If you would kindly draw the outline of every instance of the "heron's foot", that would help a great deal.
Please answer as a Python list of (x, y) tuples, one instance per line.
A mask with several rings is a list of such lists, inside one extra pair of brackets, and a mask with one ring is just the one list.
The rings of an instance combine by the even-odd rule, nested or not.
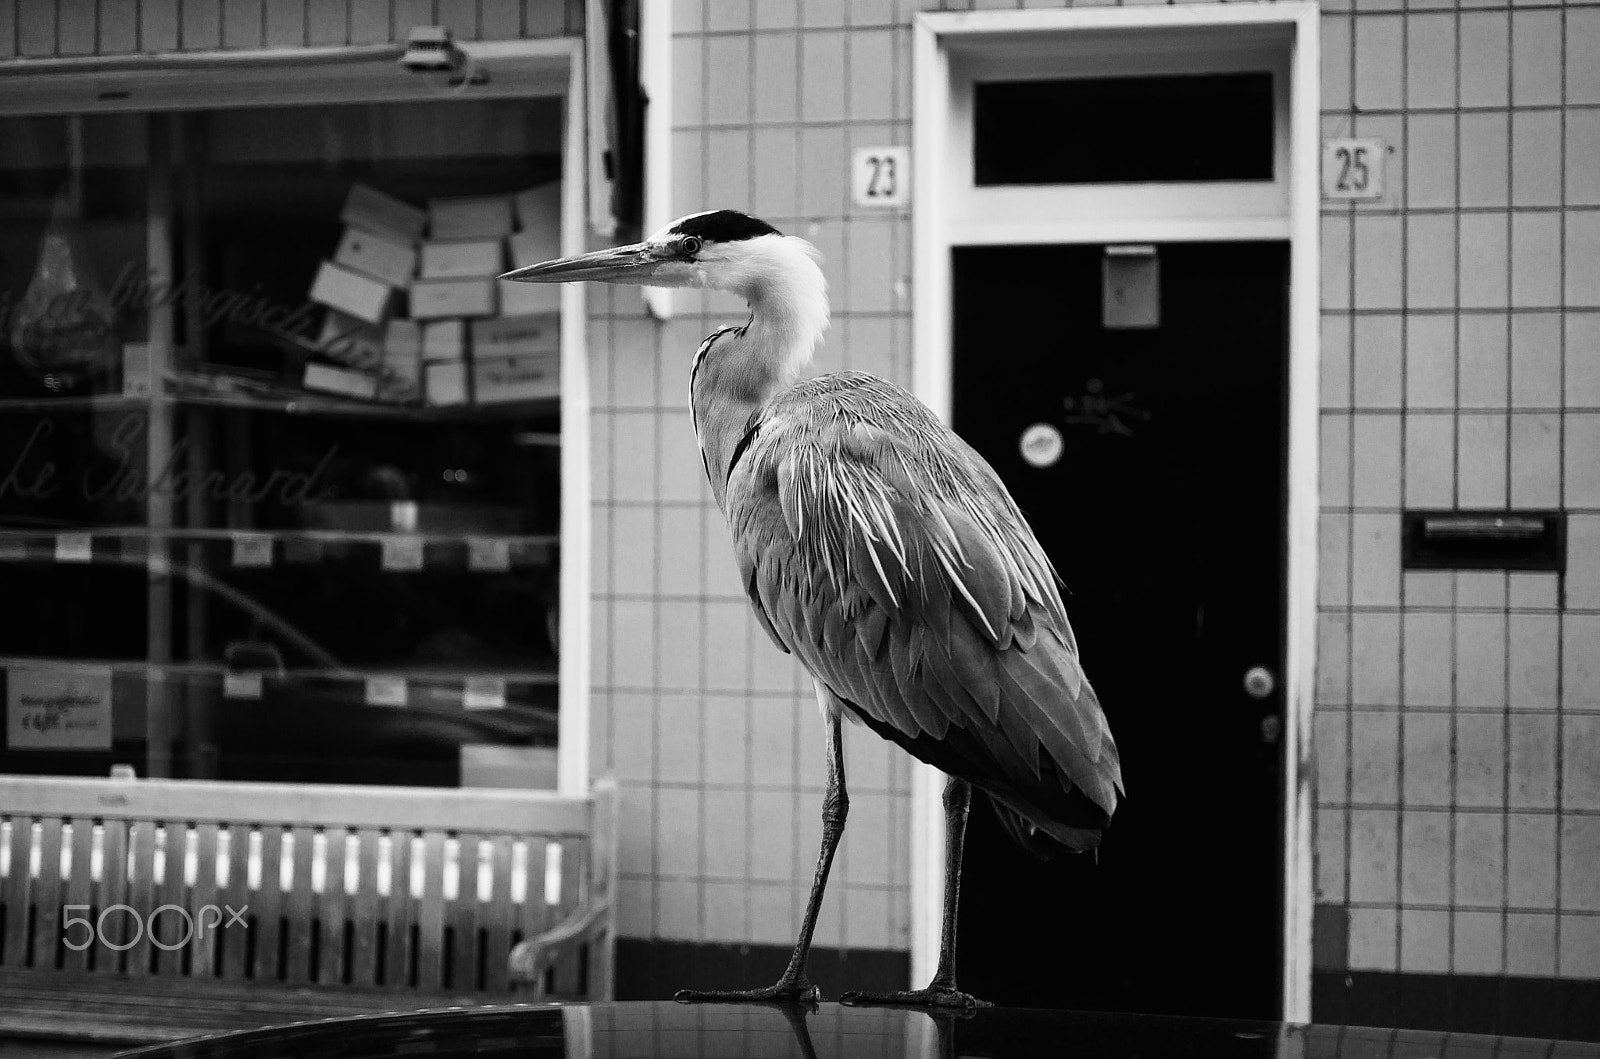
[(963, 1011), (970, 1011), (994, 1005), (951, 987), (931, 985), (923, 989), (891, 992), (846, 991), (840, 998), (842, 1004), (857, 1006), (912, 1006)]
[(767, 1003), (791, 1003), (816, 1004), (821, 1001), (821, 990), (802, 976), (794, 979), (783, 979), (769, 987), (746, 990), (679, 990), (673, 998), (679, 1003), (735, 1003), (744, 1002)]

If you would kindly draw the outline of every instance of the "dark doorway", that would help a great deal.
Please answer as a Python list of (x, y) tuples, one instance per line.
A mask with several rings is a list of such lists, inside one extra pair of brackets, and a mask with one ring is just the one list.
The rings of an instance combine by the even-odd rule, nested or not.
[[(1041, 864), (1005, 837), (983, 798), (975, 799), (966, 854), (959, 928), (961, 984), (978, 996), (1009, 1005), (1275, 1018), (1281, 1010), (1282, 837), (1281, 724), (1286, 601), (1287, 244), (1170, 244), (1158, 247), (1159, 325), (1149, 329), (1107, 329), (1102, 322), (1102, 246), (973, 247), (954, 250), (953, 424), (1003, 477), (1059, 570), (1086, 670), (1106, 710), (1121, 752), (1128, 795), (1098, 852)], [(1264, 668), (1274, 685), (1259, 697), (1246, 690), (1246, 674)]]

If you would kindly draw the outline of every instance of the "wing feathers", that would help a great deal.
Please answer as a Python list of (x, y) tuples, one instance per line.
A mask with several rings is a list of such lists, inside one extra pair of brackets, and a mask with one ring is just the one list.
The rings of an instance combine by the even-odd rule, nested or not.
[(1103, 714), (1083, 671), (1048, 560), (993, 471), (905, 393), (870, 377), (846, 373), (801, 384), (775, 399), (752, 426), (749, 447), (729, 478), (725, 502), (748, 592), (764, 627), (836, 695), (921, 757), (934, 740), (959, 748), (970, 778), (1016, 805), (1062, 808), (1061, 799), (1078, 790), (1109, 818), (1121, 788), (1120, 764)]

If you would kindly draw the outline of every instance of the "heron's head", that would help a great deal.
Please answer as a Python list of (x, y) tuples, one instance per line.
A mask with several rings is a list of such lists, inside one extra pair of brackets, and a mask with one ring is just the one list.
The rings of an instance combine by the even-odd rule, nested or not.
[(597, 281), (663, 287), (701, 287), (735, 292), (755, 302), (774, 285), (811, 284), (825, 292), (825, 283), (819, 266), (820, 254), (805, 240), (784, 235), (767, 222), (737, 211), (722, 209), (690, 214), (667, 225), (641, 242), (558, 259), (514, 269), (500, 278), (529, 282)]
[(820, 252), (804, 239), (784, 235), (768, 223), (738, 211), (722, 209), (691, 214), (670, 223), (641, 242), (553, 260), (515, 269), (500, 278), (528, 282), (594, 281), (664, 287), (700, 287), (732, 292), (747, 299), (756, 322), (779, 336), (787, 360), (807, 360), (828, 324), (829, 310)]

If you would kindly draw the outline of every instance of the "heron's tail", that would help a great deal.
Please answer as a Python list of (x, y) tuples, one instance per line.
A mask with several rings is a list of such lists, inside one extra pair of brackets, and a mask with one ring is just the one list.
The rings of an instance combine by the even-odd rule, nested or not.
[(1066, 852), (1081, 852), (1095, 849), (1099, 845), (1103, 829), (1096, 827), (1075, 827), (1051, 821), (1041, 826), (991, 793), (990, 801), (999, 822), (1008, 835), (1027, 852), (1041, 860), (1052, 860)]

